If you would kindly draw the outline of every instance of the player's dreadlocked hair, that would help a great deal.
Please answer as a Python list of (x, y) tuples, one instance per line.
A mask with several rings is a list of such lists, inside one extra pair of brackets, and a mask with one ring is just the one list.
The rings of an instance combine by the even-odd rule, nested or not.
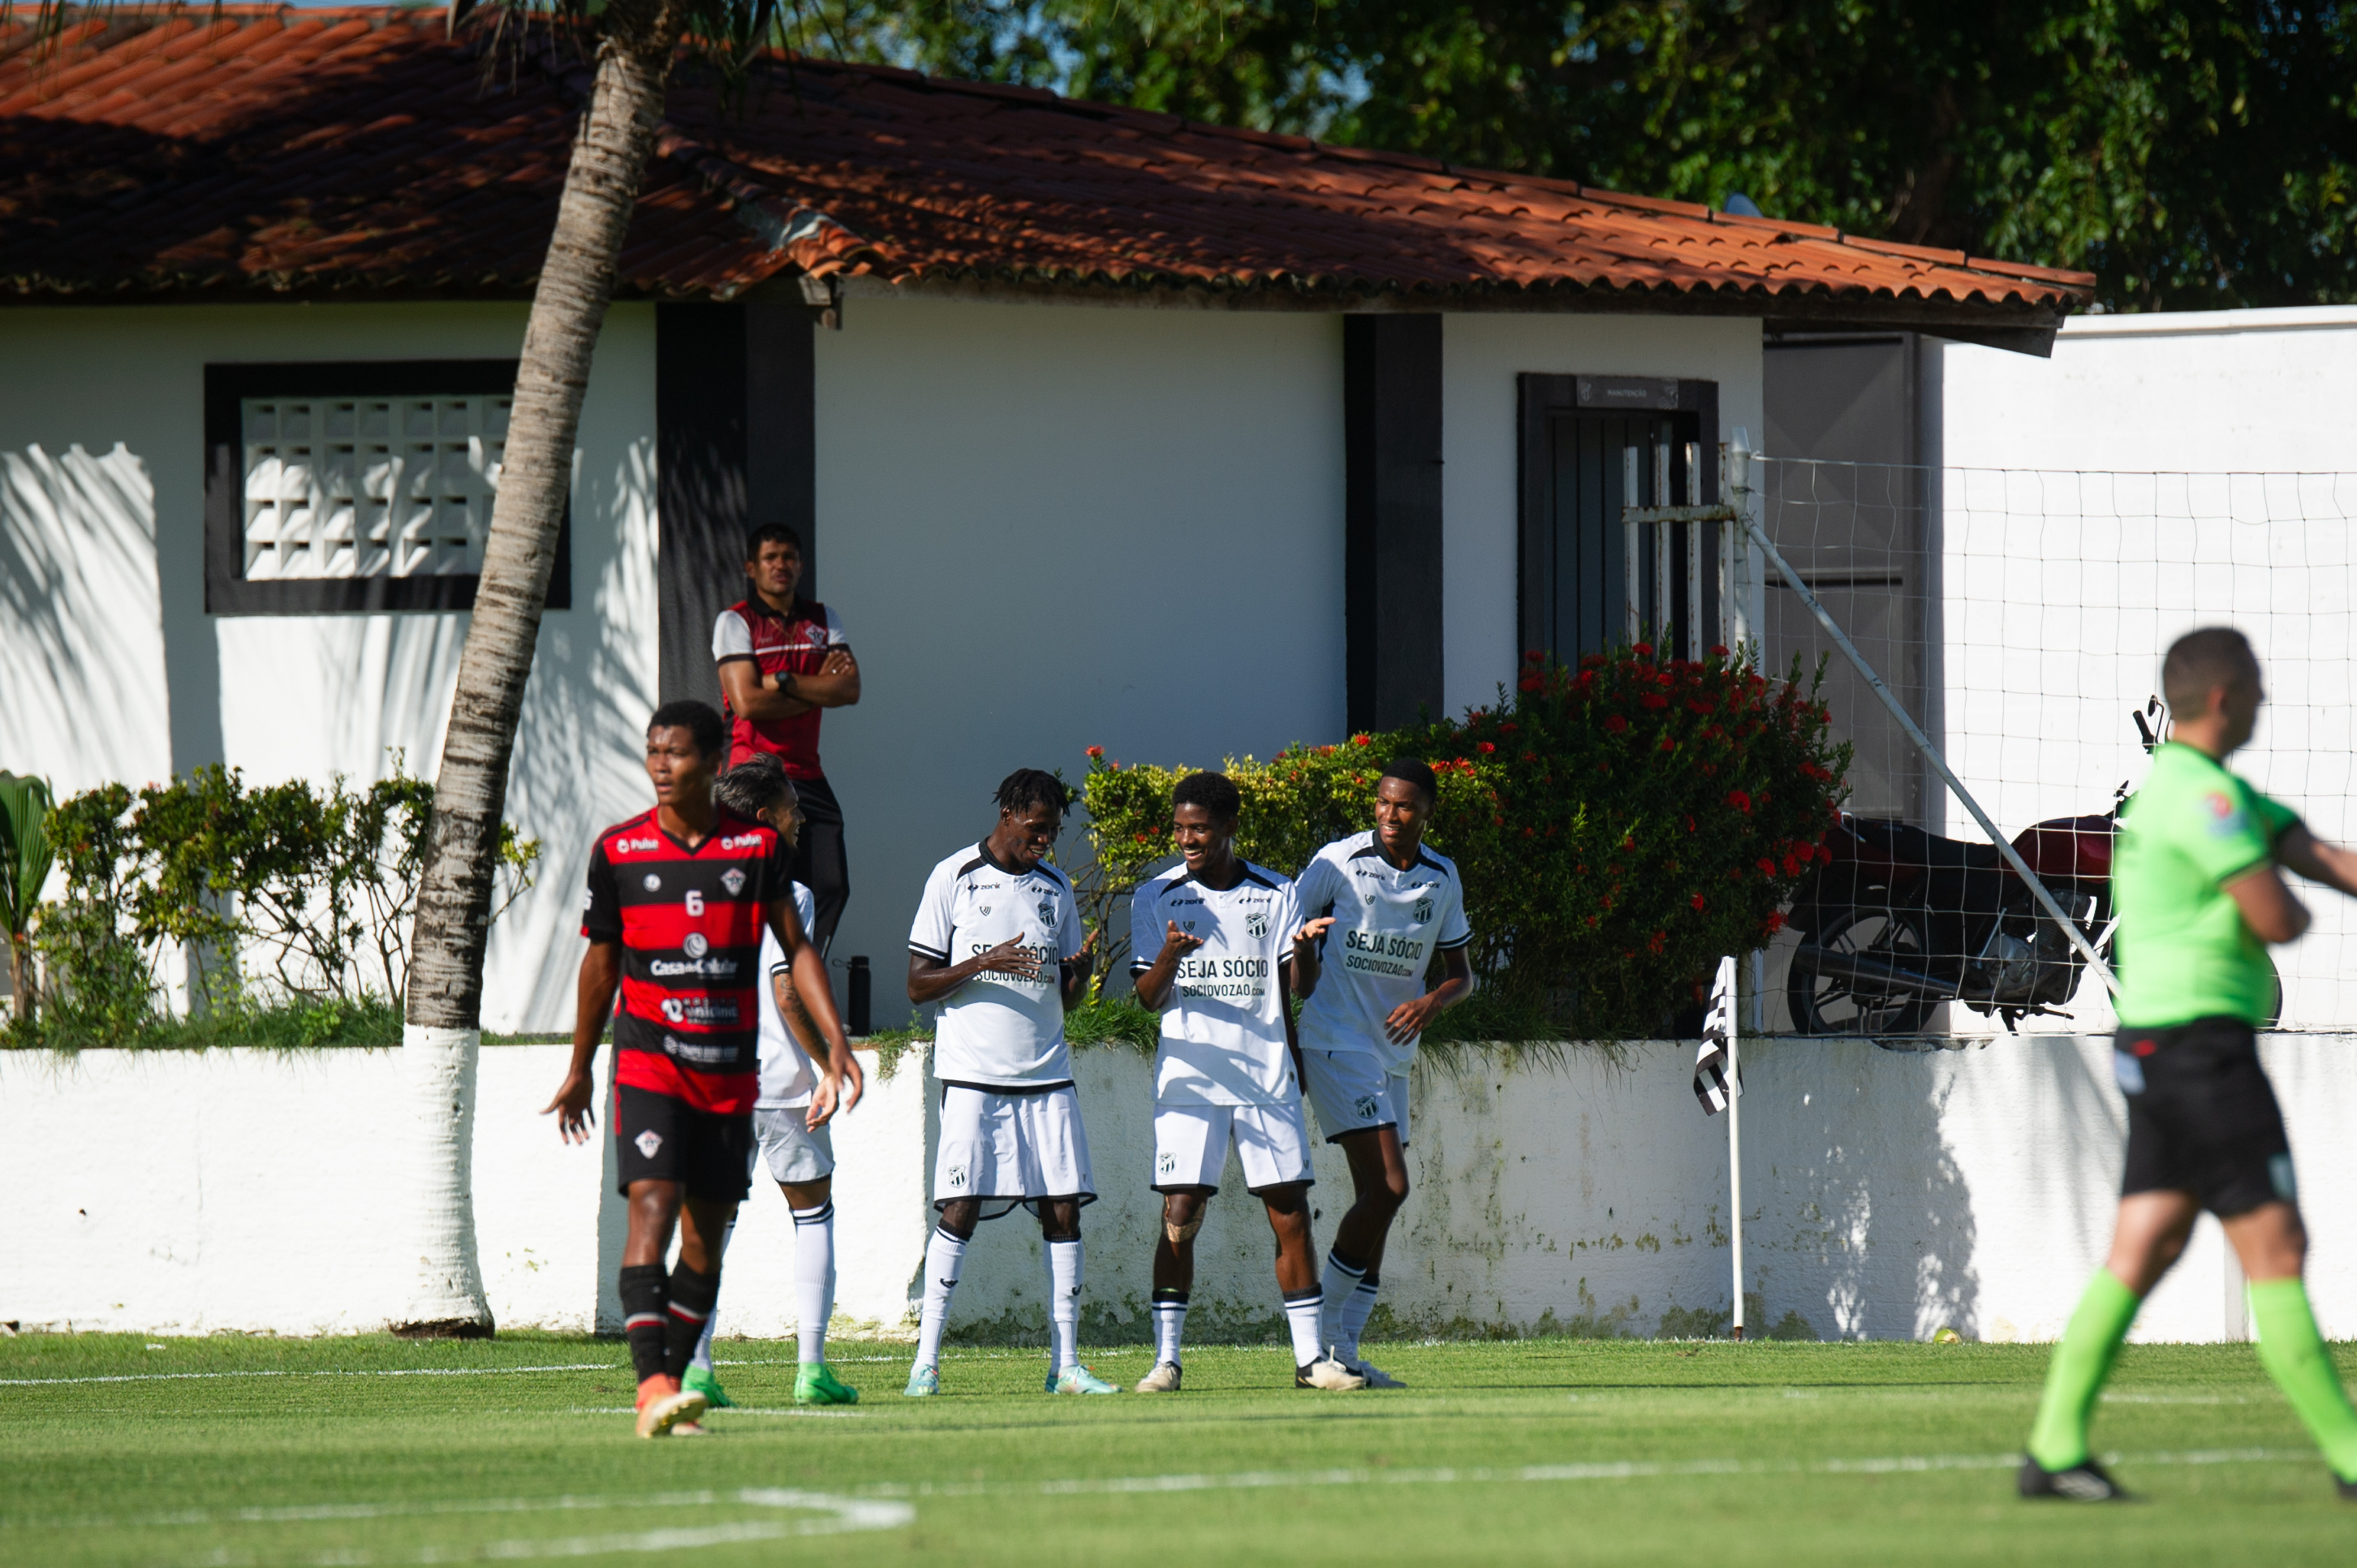
[(1200, 771), (1182, 779), (1174, 788), (1171, 801), (1173, 811), (1185, 804), (1201, 807), (1216, 821), (1235, 821), (1241, 814), (1241, 796), (1237, 786), (1222, 772)]
[(2212, 690), (2247, 678), (2256, 678), (2260, 671), (2257, 658), (2243, 633), (2231, 628), (2212, 627), (2190, 631), (2176, 640), (2167, 652), (2161, 671), (2163, 693), (2173, 713), (2192, 720), (2207, 712)]
[(1017, 812), (1044, 805), (1060, 815), (1068, 809), (1071, 791), (1054, 775), (1038, 768), (1019, 768), (1006, 777), (998, 787), (995, 797), (996, 802), (1003, 811)]
[(686, 728), (701, 757), (716, 765), (725, 763), (728, 727), (719, 713), (707, 703), (691, 698), (663, 703), (655, 710), (648, 723), (648, 731), (668, 727)]
[(757, 821), (778, 801), (794, 794), (792, 783), (784, 771), (781, 759), (774, 753), (754, 752), (718, 778), (714, 788), (715, 800), (725, 809), (742, 818)]

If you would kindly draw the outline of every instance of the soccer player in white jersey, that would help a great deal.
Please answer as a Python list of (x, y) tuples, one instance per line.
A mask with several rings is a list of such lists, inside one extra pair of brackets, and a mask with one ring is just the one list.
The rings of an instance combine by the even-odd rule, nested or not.
[[(1299, 878), (1298, 898), (1306, 914), (1332, 918), (1324, 943), (1325, 978), (1302, 1008), (1298, 1027), (1304, 1087), (1329, 1142), (1342, 1145), (1355, 1185), (1355, 1203), (1337, 1227), (1321, 1281), (1324, 1311), (1320, 1339), (1335, 1358), (1378, 1389), (1403, 1385), (1362, 1359), (1358, 1341), (1374, 1305), (1387, 1232), (1409, 1189), (1404, 1155), (1409, 1142), (1408, 1071), (1421, 1032), (1437, 1015), (1471, 991), (1462, 886), (1455, 865), (1422, 843), (1437, 797), (1435, 775), (1421, 760), (1399, 759), (1386, 766), (1374, 797), (1375, 830), (1332, 843), (1320, 851)], [(1438, 985), (1425, 989), (1436, 953), (1442, 972)]]
[(1077, 1333), (1083, 1260), (1078, 1212), (1096, 1197), (1063, 1027), (1063, 1014), (1084, 995), (1091, 968), (1071, 886), (1045, 858), (1059, 835), (1070, 791), (1054, 775), (1026, 768), (1009, 776), (997, 789), (998, 820), (989, 837), (941, 861), (929, 877), (909, 940), (909, 997), (919, 1005), (940, 1001), (933, 1068), (942, 1092), (940, 1139), (933, 1184), (938, 1226), (928, 1246), (919, 1347), (905, 1393), (912, 1398), (939, 1392), (939, 1348), (965, 1251), (979, 1222), (1028, 1205), (1039, 1219), (1049, 1280), (1050, 1393), (1111, 1394), (1118, 1391), (1078, 1361)]
[[(824, 1342), (834, 1295), (832, 1118), (853, 1110), (864, 1090), (862, 1069), (847, 1048), (821, 1070), (809, 1054), (818, 1038), (790, 983), (790, 969), (772, 938), (765, 934), (759, 963), (762, 974), (759, 1042), (759, 1082), (754, 1112), (756, 1158), (764, 1163), (788, 1202), (794, 1225), (798, 1366), (794, 1397), (798, 1404), (856, 1404), (858, 1391), (836, 1380), (824, 1360)], [(720, 777), (714, 786), (715, 800), (741, 817), (770, 823), (791, 851), (803, 824), (797, 792), (775, 755), (754, 752)], [(711, 1351), (717, 1321), (716, 1305), (707, 1317), (682, 1387), (703, 1393), (714, 1409), (734, 1406), (716, 1379)], [(804, 884), (791, 885), (797, 911), (807, 931), (814, 918), (814, 897)], [(736, 1227), (733, 1218), (722, 1234), (724, 1257)]]
[(1302, 923), (1293, 885), (1281, 875), (1237, 858), (1232, 848), (1242, 803), (1235, 784), (1222, 773), (1196, 773), (1179, 781), (1172, 795), (1174, 834), (1183, 863), (1139, 887), (1133, 897), (1133, 972), (1140, 1002), (1163, 1015), (1157, 1052), (1154, 1189), (1164, 1195), (1164, 1228), (1153, 1254), (1152, 1304), (1157, 1337), (1157, 1365), (1136, 1386), (1139, 1392), (1178, 1391), (1182, 1379), (1181, 1341), (1193, 1272), (1193, 1240), (1234, 1144), (1248, 1191), (1263, 1200), (1277, 1242), (1276, 1274), (1291, 1334), (1297, 1388), (1355, 1391), (1365, 1383), (1325, 1354), (1319, 1337), (1319, 1294), (1308, 1194), (1311, 1180), (1307, 1128), (1294, 1068), (1286, 986), (1308, 995), (1318, 981), (1317, 941), (1329, 922)]

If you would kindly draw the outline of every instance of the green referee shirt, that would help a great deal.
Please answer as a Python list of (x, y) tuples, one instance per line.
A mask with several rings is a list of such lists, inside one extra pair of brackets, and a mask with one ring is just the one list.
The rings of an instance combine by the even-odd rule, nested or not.
[(2207, 755), (2187, 744), (2169, 743), (2158, 749), (2148, 779), (2125, 808), (2114, 876), (2120, 927), (2116, 941), (2122, 987), (2117, 1014), (2126, 1027), (2163, 1028), (2210, 1016), (2233, 1016), (2259, 1026), (2272, 1021), (2277, 981), (2264, 944), (2249, 932), (2223, 884), (2271, 860), (2280, 834), (2298, 822), (2296, 812), (2261, 794)]

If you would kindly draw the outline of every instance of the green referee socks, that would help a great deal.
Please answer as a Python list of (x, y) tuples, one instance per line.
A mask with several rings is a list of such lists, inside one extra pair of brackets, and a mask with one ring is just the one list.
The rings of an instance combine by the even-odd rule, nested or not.
[[(2140, 1305), (2140, 1298), (2106, 1269), (2099, 1269), (2084, 1294), (2053, 1354), (2045, 1387), (2028, 1447), (2030, 1457), (2050, 1473), (2069, 1469), (2088, 1460), (2088, 1424), (2093, 1404)], [(2312, 1343), (2316, 1333), (2311, 1324), (2308, 1331)]]
[(2249, 1284), (2249, 1299), (2257, 1333), (2259, 1359), (2313, 1436), (2338, 1477), (2357, 1481), (2357, 1418), (2319, 1335), (2301, 1279), (2294, 1277)]

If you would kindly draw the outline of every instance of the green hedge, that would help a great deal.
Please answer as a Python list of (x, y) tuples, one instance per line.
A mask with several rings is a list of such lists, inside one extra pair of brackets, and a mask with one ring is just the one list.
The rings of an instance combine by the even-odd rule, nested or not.
[[(112, 783), (68, 799), (48, 813), (46, 831), (66, 880), (62, 896), (34, 911), (32, 943), (40, 972), (35, 1016), (14, 1024), (12, 1044), (69, 1047), (371, 1043), (397, 1034), (398, 1001), (405, 990), (411, 918), (421, 873), (433, 787), (408, 774), (395, 753), (393, 776), (355, 790), (339, 775), (322, 788), (300, 781), (249, 788), (239, 770), (213, 765), (139, 790)], [(499, 914), (530, 886), (541, 847), (502, 825)], [(174, 1017), (159, 992), (157, 964), (174, 948), (188, 958), (195, 1017)]]
[[(1850, 748), (1830, 741), (1826, 710), (1798, 668), (1778, 682), (1718, 649), (1699, 662), (1667, 658), (1642, 642), (1585, 658), (1576, 670), (1527, 655), (1513, 692), (1460, 719), (1224, 763), (1243, 798), (1240, 854), (1295, 875), (1323, 843), (1372, 826), (1372, 787), (1391, 757), (1419, 757), (1434, 766), (1441, 787), (1429, 842), (1460, 866), (1488, 1010), (1533, 1028), (1598, 1038), (1652, 1035), (1676, 1008), (1696, 1002), (1719, 956), (1757, 948), (1782, 924), (1779, 909), (1816, 856), (1842, 798)], [(1104, 929), (1103, 972), (1119, 968), (1128, 942), (1116, 904), (1172, 857), (1168, 792), (1189, 766), (1123, 763), (1091, 746), (1084, 792), (1093, 860), (1077, 880), (1090, 920)]]

